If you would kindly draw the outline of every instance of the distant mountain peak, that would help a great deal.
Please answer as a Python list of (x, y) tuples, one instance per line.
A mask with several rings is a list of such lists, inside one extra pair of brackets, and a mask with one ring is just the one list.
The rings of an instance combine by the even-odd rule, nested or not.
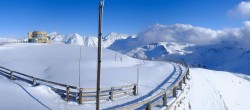
[(119, 40), (126, 39), (131, 36), (127, 35), (128, 34), (121, 34), (113, 32), (111, 32), (111, 33), (104, 37), (103, 42), (103, 47), (108, 47), (116, 41)]
[(166, 56), (167, 55), (183, 55), (187, 54), (192, 53), (191, 51), (187, 51), (186, 48), (188, 47), (195, 46), (191, 44), (178, 43), (172, 42), (154, 42), (147, 45), (133, 49), (126, 54), (129, 56), (134, 57), (142, 59), (146, 58), (148, 59), (157, 58), (161, 58)]
[(107, 35), (117, 35), (119, 33), (114, 32), (112, 32)]
[(126, 38), (130, 36), (126, 34), (115, 33), (117, 32), (112, 32), (110, 33), (104, 37), (104, 40), (111, 39), (115, 39), (113, 40), (124, 38)]
[[(52, 39), (52, 43), (59, 43), (74, 44), (87, 46), (91, 46), (96, 47), (97, 45), (97, 37), (87, 36), (83, 36), (77, 33), (65, 35), (59, 34), (56, 32), (51, 32), (53, 33), (49, 33), (48, 36)], [(120, 40), (124, 40), (128, 38), (135, 38), (136, 36), (137, 35), (133, 35), (131, 36), (126, 34), (122, 34), (114, 32), (112, 32), (110, 33), (101, 40), (103, 40), (102, 45), (105, 48), (107, 48), (115, 42)]]

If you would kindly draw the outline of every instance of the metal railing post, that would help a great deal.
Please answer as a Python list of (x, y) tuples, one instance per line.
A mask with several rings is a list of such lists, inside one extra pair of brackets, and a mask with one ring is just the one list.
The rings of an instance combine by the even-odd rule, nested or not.
[(184, 76), (183, 79), (183, 83), (186, 84), (186, 76)]
[(79, 90), (79, 104), (82, 104), (83, 100), (83, 89), (81, 87)]
[(167, 94), (166, 91), (163, 95), (163, 106), (167, 106)]
[(179, 85), (180, 90), (183, 90), (182, 85), (182, 80), (181, 82), (180, 80)]
[(177, 90), (176, 92), (176, 87), (174, 87), (173, 90), (173, 97), (177, 97), (177, 92), (176, 94)]
[(32, 85), (35, 86), (36, 84), (36, 80), (37, 79), (33, 78)]
[(151, 110), (151, 102), (149, 102), (148, 101), (146, 110)]
[(14, 71), (10, 70), (10, 79), (13, 80), (13, 72)]
[(113, 101), (114, 96), (113, 98), (114, 94), (114, 87), (111, 87), (111, 90), (109, 94), (110, 94), (110, 95), (109, 99)]
[(133, 93), (135, 96), (139, 93), (138, 92), (137, 86), (139, 85), (135, 84), (133, 88)]
[(69, 99), (69, 89), (70, 89), (68, 85), (66, 88), (66, 100), (68, 103)]

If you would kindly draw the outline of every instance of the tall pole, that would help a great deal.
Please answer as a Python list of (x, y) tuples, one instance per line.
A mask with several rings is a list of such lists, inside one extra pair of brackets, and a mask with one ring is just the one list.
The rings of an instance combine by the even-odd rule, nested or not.
[(80, 77), (82, 76), (80, 74), (81, 70), (80, 72), (81, 68), (81, 44), (80, 46), (80, 50), (79, 63), (79, 89), (80, 87), (80, 81), (81, 83)]
[(99, 9), (99, 18), (98, 33), (98, 57), (97, 72), (97, 91), (96, 95), (97, 93), (96, 98), (96, 110), (100, 110), (100, 82), (101, 66), (101, 48), (102, 32), (102, 22), (103, 6), (104, 5), (103, 2), (104, 4), (103, 0), (100, 0)]
[(139, 86), (139, 68), (137, 66), (137, 92), (136, 90), (137, 93), (135, 94), (138, 94)]

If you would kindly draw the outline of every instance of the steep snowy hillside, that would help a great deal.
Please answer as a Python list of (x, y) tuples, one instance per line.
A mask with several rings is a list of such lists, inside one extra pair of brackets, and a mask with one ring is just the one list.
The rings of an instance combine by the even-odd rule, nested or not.
[[(185, 91), (181, 96), (176, 103), (176, 105), (172, 107), (172, 110), (226, 110), (249, 110), (250, 94), (249, 95), (250, 89), (250, 81), (243, 78), (239, 77), (233, 73), (218, 71), (209, 70), (197, 68), (192, 68), (190, 69), (191, 75), (191, 79), (189, 83), (190, 85), (183, 91)], [(249, 77), (250, 76), (240, 75), (245, 77)]]

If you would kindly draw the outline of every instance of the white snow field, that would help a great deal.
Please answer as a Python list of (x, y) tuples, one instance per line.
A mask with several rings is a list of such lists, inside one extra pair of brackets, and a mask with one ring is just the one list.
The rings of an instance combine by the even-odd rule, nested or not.
[[(120, 98), (113, 101), (102, 101), (100, 105), (102, 109), (110, 109), (126, 105), (130, 103), (142, 100), (153, 95), (166, 88), (178, 78), (184, 68), (175, 64), (162, 62), (137, 60), (107, 49), (103, 49), (102, 62), (101, 87), (109, 87), (133, 84), (137, 82), (137, 68), (139, 68), (139, 95), (135, 96), (129, 96)], [(0, 46), (0, 66), (2, 66), (19, 72), (52, 81), (78, 86), (79, 55), (80, 45), (50, 44), (8, 44), (6, 45)], [(80, 109), (82, 110), (95, 109), (95, 102), (84, 102), (84, 104), (80, 105), (76, 102), (66, 102), (57, 94), (52, 91), (48, 86), (42, 85), (33, 87), (27, 83), (20, 81), (13, 81), (0, 75), (0, 110), (25, 110), (29, 109), (38, 110), (51, 109), (76, 110)], [(81, 70), (81, 88), (96, 88), (96, 69), (97, 63), (96, 59), (97, 51), (96, 47), (82, 47)], [(178, 68), (181, 72), (176, 72)]]
[(198, 68), (190, 68), (191, 79), (188, 83), (190, 84), (186, 87), (185, 91), (180, 97), (177, 102), (177, 104), (170, 109), (175, 110), (228, 110), (249, 110), (250, 108), (249, 101), (250, 103), (250, 87), (249, 76), (243, 75), (241, 73), (240, 78), (236, 73), (232, 73), (220, 71), (216, 71)]

